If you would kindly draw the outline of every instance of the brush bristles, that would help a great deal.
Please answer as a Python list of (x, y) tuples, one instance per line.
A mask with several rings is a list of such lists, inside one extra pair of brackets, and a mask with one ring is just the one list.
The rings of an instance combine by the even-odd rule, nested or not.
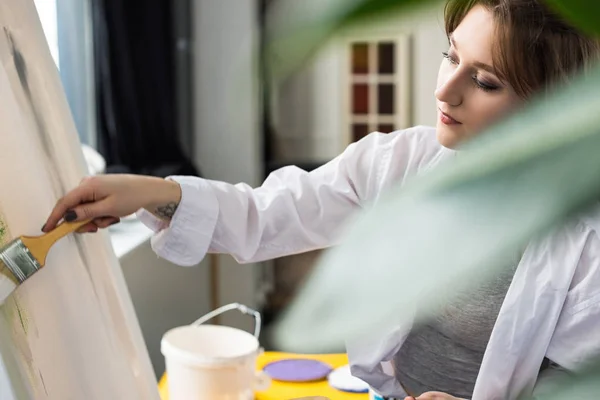
[(14, 277), (20, 282), (22, 282), (42, 267), (19, 238), (4, 246), (0, 251), (0, 262), (3, 262), (6, 268), (11, 271)]

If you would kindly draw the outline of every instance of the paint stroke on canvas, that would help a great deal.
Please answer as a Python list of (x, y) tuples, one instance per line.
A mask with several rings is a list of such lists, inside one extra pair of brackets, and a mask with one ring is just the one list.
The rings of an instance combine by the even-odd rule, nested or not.
[[(17, 289), (0, 309), (0, 397), (46, 399), (158, 399), (156, 382), (120, 267), (106, 234), (71, 235), (56, 243), (48, 257), (46, 267)], [(54, 62), (46, 43), (33, 0), (1, 0), (0, 8), (0, 243), (21, 235), (37, 235), (56, 200), (84, 177), (85, 167), (79, 141)]]

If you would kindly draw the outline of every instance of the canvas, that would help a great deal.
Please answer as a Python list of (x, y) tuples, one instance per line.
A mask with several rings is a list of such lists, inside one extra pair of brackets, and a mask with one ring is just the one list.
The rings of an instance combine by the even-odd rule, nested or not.
[[(108, 237), (104, 233), (93, 235), (71, 235), (58, 242), (51, 250), (45, 267), (16, 290), (0, 308), (0, 399), (158, 399), (156, 382), (119, 263), (112, 250)], [(79, 182), (85, 174), (85, 166), (78, 137), (60, 81), (58, 72), (46, 43), (33, 0), (1, 0), (0, 8), (0, 242), (5, 242), (21, 235), (37, 235), (52, 207), (60, 196)]]

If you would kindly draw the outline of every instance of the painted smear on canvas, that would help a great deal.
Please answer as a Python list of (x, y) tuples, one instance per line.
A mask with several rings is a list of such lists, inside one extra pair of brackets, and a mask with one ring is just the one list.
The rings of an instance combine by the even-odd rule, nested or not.
[[(13, 368), (12, 377), (25, 375), (28, 382), (33, 382), (34, 376), (34, 371), (31, 365), (33, 358), (29, 349), (25, 344), (30, 325), (29, 317), (24, 307), (20, 304), (17, 296), (13, 293), (0, 308), (0, 318), (9, 323), (4, 327), (11, 331), (10, 336), (18, 339), (13, 344), (21, 344), (18, 346), (12, 346), (13, 355), (9, 356), (5, 350), (1, 356), (12, 358), (17, 355), (21, 362), (15, 364), (15, 360), (7, 363), (5, 359), (5, 368)], [(0, 209), (0, 247), (14, 239), (9, 228), (3, 213)], [(18, 385), (16, 387), (21, 387), (22, 382), (17, 382), (14, 377), (11, 382)], [(22, 388), (17, 392), (24, 393)], [(33, 387), (32, 383), (28, 384)]]
[(5, 222), (4, 223), (4, 219), (1, 214), (0, 217), (0, 246), (4, 245), (5, 244), (9, 241), (9, 233), (8, 228)]
[[(10, 241), (10, 237), (8, 229), (4, 219), (0, 212), (0, 247), (4, 246), (4, 245)], [(7, 277), (12, 281), (13, 281), (15, 285), (19, 285), (17, 280), (12, 273), (5, 264), (0, 262), (0, 274), (1, 274)]]
[[(29, 319), (27, 314), (24, 308), (18, 304), (17, 298), (13, 295), (11, 300), (14, 304), (14, 307), (4, 307), (5, 310), (10, 310), (7, 315), (9, 321), (18, 320), (18, 325), (20, 325), (26, 335), (28, 331)], [(2, 246), (14, 239), (13, 238), (10, 233), (9, 229), (3, 214), (0, 209), (0, 246)], [(2, 265), (0, 265), (0, 269), (2, 269)]]

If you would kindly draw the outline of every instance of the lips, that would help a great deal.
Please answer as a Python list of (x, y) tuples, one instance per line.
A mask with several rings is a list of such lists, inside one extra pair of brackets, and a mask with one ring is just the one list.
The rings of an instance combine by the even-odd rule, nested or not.
[(447, 125), (458, 125), (462, 123), (458, 121), (448, 114), (443, 112), (441, 109), (439, 109), (440, 113), (440, 118), (441, 122)]

